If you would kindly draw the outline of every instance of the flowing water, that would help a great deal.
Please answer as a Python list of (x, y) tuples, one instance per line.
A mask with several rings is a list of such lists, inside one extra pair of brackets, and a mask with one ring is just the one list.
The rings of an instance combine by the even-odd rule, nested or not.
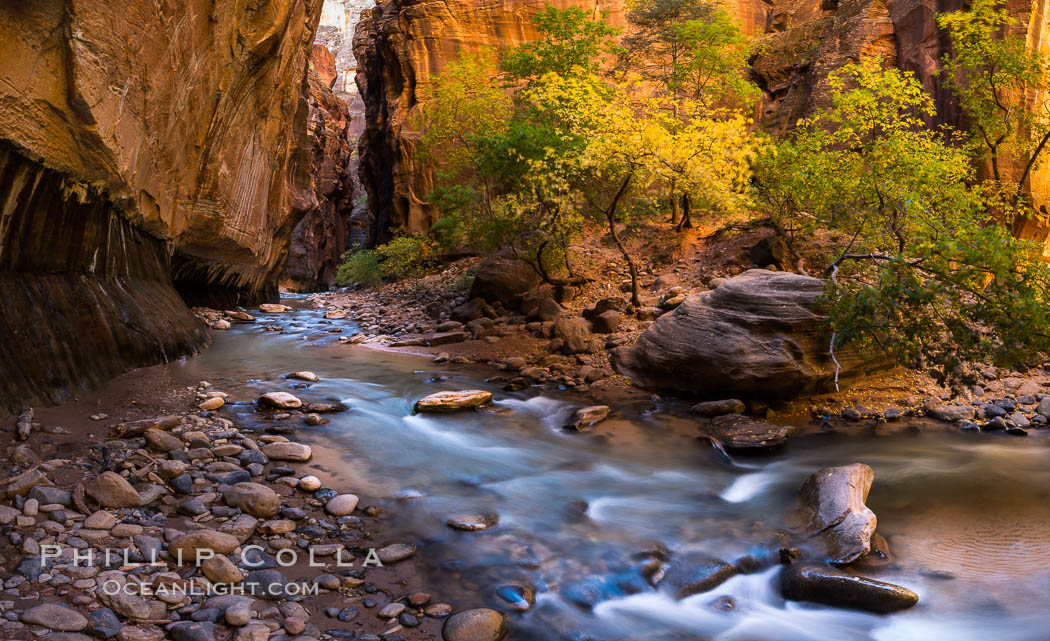
[[(299, 431), (310, 443), (326, 445), (325, 461), (337, 461), (346, 489), (388, 504), (406, 538), (420, 543), (428, 580), (437, 595), (459, 594), (456, 604), (498, 605), (498, 588), (509, 584), (536, 588), (535, 607), (513, 617), (514, 639), (715, 639), (723, 641), (987, 641), (1045, 641), (1050, 635), (1050, 439), (1040, 432), (1026, 439), (945, 431), (905, 431), (891, 436), (819, 434), (793, 439), (783, 451), (771, 457), (728, 460), (696, 437), (695, 427), (654, 408), (616, 415), (589, 434), (567, 433), (559, 426), (587, 399), (562, 392), (503, 392), (475, 368), (445, 368), (420, 358), (335, 343), (332, 328), (353, 332), (351, 321), (324, 321), (318, 311), (304, 309), (292, 314), (260, 316), (260, 322), (216, 333), (213, 348), (178, 366), (243, 400), (292, 385), (280, 375), (303, 369), (314, 370), (322, 382), (293, 392), (306, 400), (339, 399), (352, 409), (328, 416), (332, 423)], [(777, 568), (734, 578), (710, 592), (678, 601), (658, 590), (627, 594), (613, 586), (637, 585), (638, 554), (663, 547), (675, 554), (698, 549), (729, 561), (774, 547), (799, 486), (816, 468), (862, 461), (874, 468), (876, 480), (868, 501), (896, 558), (873, 577), (903, 585), (920, 594), (920, 605), (904, 613), (882, 616), (783, 601), (776, 588)], [(414, 400), (441, 389), (489, 388), (496, 395), (492, 411), (441, 416), (412, 414)], [(459, 532), (444, 525), (449, 515), (498, 514), (499, 524), (484, 532)], [(589, 613), (566, 601), (580, 581), (603, 586), (603, 600)], [(227, 407), (246, 422), (254, 421), (250, 404)], [(266, 332), (264, 326), (277, 322), (283, 333)]]

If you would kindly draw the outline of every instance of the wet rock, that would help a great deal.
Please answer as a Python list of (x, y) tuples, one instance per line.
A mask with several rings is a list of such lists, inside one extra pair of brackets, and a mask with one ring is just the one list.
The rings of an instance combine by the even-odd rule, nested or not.
[[(613, 353), (613, 365), (641, 387), (668, 390), (689, 394), (790, 398), (819, 391), (831, 384), (837, 369), (828, 354), (829, 329), (825, 317), (820, 313), (818, 302), (826, 287), (823, 280), (790, 273), (751, 270), (726, 281), (712, 291), (686, 298), (677, 309), (658, 318), (632, 346), (619, 349)], [(837, 350), (836, 355), (843, 368), (839, 377), (847, 378), (861, 371), (864, 359), (850, 350)]]
[(337, 402), (313, 402), (302, 405), (302, 411), (313, 413), (335, 413), (347, 411), (349, 407), (343, 403)]
[(598, 405), (581, 408), (575, 411), (569, 422), (562, 427), (565, 429), (574, 430), (578, 432), (588, 432), (592, 430), (595, 425), (607, 418), (610, 412), (610, 407), (605, 405)]
[(505, 638), (508, 632), (508, 624), (505, 616), (497, 611), (485, 608), (456, 612), (447, 618), (442, 628), (442, 635), (443, 641), (500, 641)]
[(776, 448), (782, 445), (786, 442), (789, 432), (788, 427), (761, 422), (739, 414), (730, 414), (713, 418), (710, 425), (705, 430), (713, 438), (720, 442), (727, 450), (741, 452), (766, 450)]
[(781, 575), (780, 584), (782, 595), (789, 600), (814, 602), (839, 607), (863, 610), (880, 614), (886, 614), (913, 607), (918, 601), (918, 596), (912, 591), (900, 586), (862, 577), (853, 576), (833, 567), (805, 564), (786, 567)]
[(262, 451), (269, 459), (277, 461), (283, 461), (304, 462), (309, 461), (312, 456), (312, 449), (308, 446), (304, 444), (288, 442), (277, 442), (268, 444), (262, 447)]
[(490, 392), (479, 390), (467, 390), (463, 391), (448, 391), (435, 393), (418, 400), (415, 405), (415, 411), (434, 413), (458, 411), (468, 409), (475, 409), (491, 402), (493, 396)]
[(88, 626), (88, 619), (80, 613), (57, 603), (47, 603), (30, 608), (21, 615), (21, 621), (28, 624), (44, 626), (53, 630), (71, 632), (80, 631)]
[(743, 414), (746, 408), (745, 404), (740, 399), (724, 399), (697, 403), (690, 408), (690, 413), (698, 416), (710, 418), (731, 414)]
[(738, 568), (717, 558), (702, 552), (695, 552), (677, 556), (672, 559), (671, 567), (667, 570), (658, 586), (669, 588), (678, 599), (682, 599), (692, 595), (708, 591), (713, 589), (738, 573)]
[(478, 531), (490, 528), (497, 524), (499, 520), (498, 515), (490, 514), (463, 514), (453, 516), (447, 519), (446, 524), (450, 527), (454, 529), (466, 531)]
[(280, 507), (280, 497), (268, 486), (256, 483), (243, 482), (233, 485), (224, 496), (224, 500), (229, 506), (238, 508), (247, 513), (257, 517), (270, 517), (276, 514)]
[(803, 485), (799, 495), (802, 507), (796, 517), (809, 535), (821, 537), (826, 547), (829, 561), (837, 565), (848, 565), (867, 555), (871, 549), (871, 539), (877, 524), (877, 517), (865, 504), (874, 476), (872, 469), (865, 464), (853, 464), (847, 466), (824, 468), (810, 476)]
[(289, 378), (311, 382), (318, 382), (319, 378), (316, 374), (311, 371), (299, 371), (288, 375), (288, 379)]
[(119, 508), (134, 507), (140, 505), (141, 501), (140, 495), (125, 478), (111, 471), (105, 471), (98, 477), (98, 486), (99, 502), (103, 507), (112, 508)]
[(258, 400), (259, 404), (263, 406), (280, 409), (296, 409), (302, 407), (302, 401), (293, 395), (286, 392), (271, 392), (261, 396)]

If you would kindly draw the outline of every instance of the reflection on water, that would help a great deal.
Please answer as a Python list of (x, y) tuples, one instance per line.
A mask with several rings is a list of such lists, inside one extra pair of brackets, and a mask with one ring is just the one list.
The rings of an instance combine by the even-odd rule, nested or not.
[[(293, 392), (305, 400), (339, 399), (352, 410), (329, 416), (331, 424), (299, 431), (344, 453), (347, 490), (399, 503), (393, 508), (406, 535), (422, 543), (432, 583), (492, 606), (498, 585), (529, 584), (538, 591), (534, 610), (516, 616), (515, 639), (716, 639), (722, 641), (941, 641), (1042, 641), (1050, 636), (1050, 610), (1044, 602), (1050, 583), (1050, 440), (1041, 433), (1027, 439), (941, 432), (862, 437), (825, 434), (797, 438), (777, 457), (727, 462), (696, 436), (693, 425), (658, 412), (610, 418), (589, 435), (564, 433), (559, 426), (587, 400), (565, 394), (507, 393), (483, 382), (484, 374), (470, 369), (444, 369), (417, 358), (334, 343), (333, 326), (353, 330), (350, 321), (323, 321), (319, 312), (308, 310), (291, 315), (268, 315), (256, 323), (216, 333), (214, 346), (202, 356), (179, 365), (242, 401), (292, 384), (280, 375), (305, 368), (319, 374), (321, 382)], [(637, 572), (638, 553), (663, 547), (673, 552), (704, 550), (729, 561), (772, 544), (801, 482), (819, 467), (863, 461), (875, 469), (876, 479), (869, 501), (897, 559), (876, 577), (904, 585), (921, 594), (918, 608), (888, 617), (783, 602), (775, 587), (776, 569), (733, 579), (711, 592), (676, 601), (661, 592), (615, 595), (586, 613), (559, 596), (576, 580)], [(413, 401), (436, 390), (490, 388), (497, 397), (492, 411), (440, 416), (412, 416)], [(496, 513), (500, 524), (485, 532), (461, 533), (443, 525), (451, 514)], [(223, 410), (253, 421), (251, 406), (233, 404)], [(285, 333), (265, 332), (265, 324), (281, 323)]]

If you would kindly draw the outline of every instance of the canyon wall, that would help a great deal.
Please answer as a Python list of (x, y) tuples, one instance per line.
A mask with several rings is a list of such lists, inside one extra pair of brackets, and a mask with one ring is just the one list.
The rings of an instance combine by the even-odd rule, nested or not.
[(305, 211), (315, 207), (307, 129), (307, 58), (321, 12), (321, 0), (167, 0), (115, 4), (82, 0), (39, 0), (0, 3), (0, 190), (0, 281), (4, 302), (4, 333), (0, 347), (0, 405), (11, 408), (24, 402), (57, 401), (132, 366), (164, 361), (205, 346), (208, 337), (181, 300), (227, 305), (273, 298), (292, 230)]
[[(362, 181), (381, 237), (390, 227), (418, 231), (428, 229), (438, 215), (426, 200), (432, 185), (431, 172), (412, 159), (417, 133), (410, 123), (420, 107), (417, 89), (455, 57), (459, 50), (512, 46), (535, 36), (530, 20), (544, 0), (386, 0), (364, 15), (353, 41), (359, 65), (357, 80), (366, 109), (365, 131), (361, 139)], [(830, 103), (830, 73), (866, 54), (881, 56), (886, 63), (914, 72), (936, 101), (940, 122), (959, 124), (960, 112), (938, 73), (941, 59), (950, 49), (947, 37), (936, 28), (935, 14), (961, 8), (964, 0), (734, 0), (729, 3), (746, 35), (753, 37), (757, 48), (751, 75), (764, 93), (757, 112), (762, 128), (780, 134), (795, 126), (797, 120)], [(1047, 0), (1009, 0), (1010, 12), (1018, 18), (1017, 33), (1025, 36), (1032, 47), (1047, 50)], [(614, 24), (623, 24), (623, 0), (577, 0), (556, 2), (557, 6), (577, 6), (609, 11)], [(1045, 202), (1050, 184), (1050, 162), (1033, 179), (1033, 194), (1039, 203)], [(1039, 222), (1026, 225), (1022, 235), (1045, 240), (1047, 226)]]
[(356, 228), (356, 238), (362, 238), (368, 220), (354, 219), (354, 181), (357, 136), (351, 131), (351, 124), (355, 121), (347, 101), (333, 90), (339, 76), (335, 58), (325, 46), (314, 43), (311, 53), (308, 77), (309, 89), (308, 136), (312, 152), (312, 188), (317, 200), (316, 205), (305, 214), (293, 231), (284, 270), (280, 279), (280, 286), (301, 292), (326, 290), (335, 287), (336, 271), (347, 248), (352, 226)]

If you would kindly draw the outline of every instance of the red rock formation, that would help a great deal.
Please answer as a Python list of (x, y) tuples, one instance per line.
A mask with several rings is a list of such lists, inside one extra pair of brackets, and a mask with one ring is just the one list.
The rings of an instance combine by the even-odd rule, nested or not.
[(288, 240), (302, 213), (314, 206), (306, 133), (305, 64), (321, 10), (321, 0), (160, 0), (154, 3), (104, 3), (81, 0), (0, 3), (0, 140), (4, 141), (0, 241), (5, 330), (0, 348), (1, 405), (38, 399), (52, 400), (136, 365), (159, 362), (203, 346), (207, 338), (171, 286), (191, 299), (226, 302), (257, 300), (274, 295)]
[(317, 291), (334, 287), (336, 273), (342, 253), (347, 249), (354, 205), (355, 137), (351, 130), (352, 117), (347, 102), (332, 90), (337, 78), (336, 59), (324, 46), (315, 44), (312, 48), (308, 81), (310, 89), (308, 129), (312, 150), (312, 182), (317, 204), (306, 213), (293, 232), (284, 271), (279, 282), (282, 286), (298, 291)]

